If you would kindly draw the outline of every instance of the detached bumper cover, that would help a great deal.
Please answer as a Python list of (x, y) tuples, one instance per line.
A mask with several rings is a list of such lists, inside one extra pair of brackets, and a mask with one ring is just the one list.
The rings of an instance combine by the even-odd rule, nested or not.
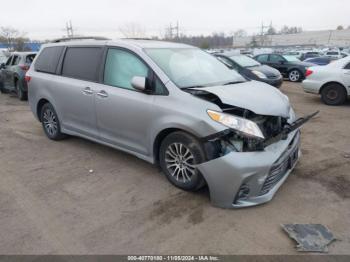
[[(264, 203), (270, 201), (279, 188), (281, 186), (295, 166), (300, 155), (299, 151), (300, 145), (300, 133), (298, 129), (288, 134), (287, 140), (282, 140), (267, 147), (261, 152), (232, 152), (222, 157), (200, 164), (197, 167), (205, 178), (209, 188), (211, 201), (214, 206), (225, 208), (236, 208), (252, 206)], [(239, 194), (242, 188), (248, 189), (243, 198), (239, 198)]]

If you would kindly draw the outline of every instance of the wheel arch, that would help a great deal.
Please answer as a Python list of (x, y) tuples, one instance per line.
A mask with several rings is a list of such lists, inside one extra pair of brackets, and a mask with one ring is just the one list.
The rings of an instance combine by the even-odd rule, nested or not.
[(21, 80), (20, 79), (20, 78), (18, 74), (14, 74), (13, 79), (14, 86), (16, 86), (16, 83)]
[(302, 74), (300, 75), (303, 75), (302, 70), (300, 68), (296, 67), (291, 67), (290, 69), (289, 67), (287, 74), (289, 75), (290, 72), (296, 70)]
[(328, 82), (324, 84), (323, 84), (319, 90), (319, 94), (321, 94), (324, 88), (330, 85), (335, 84), (336, 84), (342, 87), (342, 89), (343, 87), (346, 93), (347, 94), (349, 95), (347, 90), (345, 86), (341, 83), (337, 81), (330, 81)]
[(159, 158), (160, 146), (162, 142), (166, 137), (172, 133), (177, 132), (182, 132), (191, 136), (192, 136), (197, 139), (200, 140), (200, 138), (192, 132), (183, 128), (179, 127), (171, 127), (163, 129), (159, 132), (158, 133), (154, 140), (153, 145), (153, 155), (154, 163), (157, 164), (159, 163)]
[(153, 154), (154, 162), (155, 164), (159, 164), (159, 158), (160, 146), (163, 140), (170, 134), (175, 132), (179, 132), (179, 131), (187, 133), (193, 136), (193, 134), (192, 134), (187, 131), (180, 128), (166, 128), (162, 130), (156, 135), (156, 136), (153, 143)]
[(49, 100), (45, 99), (46, 98), (41, 98), (38, 102), (36, 108), (36, 113), (37, 117), (41, 123), (41, 113), (42, 107), (45, 105), (43, 104), (50, 103)]

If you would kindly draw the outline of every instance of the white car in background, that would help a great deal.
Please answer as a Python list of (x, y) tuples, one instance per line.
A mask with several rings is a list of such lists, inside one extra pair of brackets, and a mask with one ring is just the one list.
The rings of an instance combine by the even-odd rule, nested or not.
[(344, 57), (340, 51), (338, 50), (330, 50), (326, 52), (325, 51), (325, 56), (331, 57), (335, 58), (340, 59)]
[(320, 94), (323, 102), (328, 105), (340, 105), (344, 103), (350, 94), (350, 57), (347, 57), (336, 61), (328, 65), (324, 66), (319, 66), (311, 67), (307, 70), (306, 75), (306, 79), (302, 83), (305, 92), (309, 93)]

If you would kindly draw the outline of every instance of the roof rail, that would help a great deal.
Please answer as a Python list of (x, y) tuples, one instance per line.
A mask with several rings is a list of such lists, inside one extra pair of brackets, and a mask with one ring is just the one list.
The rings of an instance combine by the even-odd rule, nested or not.
[(104, 37), (88, 36), (83, 36), (79, 37), (71, 37), (55, 39), (50, 42), (53, 43), (57, 43), (69, 41), (80, 40), (111, 40), (111, 39)]

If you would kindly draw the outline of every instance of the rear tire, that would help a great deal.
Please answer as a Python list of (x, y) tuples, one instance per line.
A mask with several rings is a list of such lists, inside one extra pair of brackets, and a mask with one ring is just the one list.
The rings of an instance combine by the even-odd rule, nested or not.
[(184, 132), (178, 132), (170, 133), (161, 143), (159, 159), (161, 168), (169, 181), (178, 188), (188, 191), (196, 191), (205, 185), (205, 180), (195, 166), (205, 161), (205, 155), (203, 147), (196, 138)]
[(27, 93), (25, 91), (24, 92), (20, 86), (19, 80), (17, 80), (15, 85), (17, 96), (19, 99), (19, 100), (23, 101), (27, 100)]
[(288, 74), (288, 77), (289, 81), (294, 82), (300, 82), (302, 77), (302, 75), (300, 71), (296, 69), (291, 70)]
[(347, 94), (345, 89), (342, 85), (335, 83), (331, 83), (333, 84), (329, 84), (324, 87), (321, 92), (321, 98), (324, 103), (328, 105), (335, 106), (344, 104), (345, 100), (346, 102)]
[(50, 103), (45, 103), (47, 104), (44, 104), (41, 110), (40, 117), (44, 131), (47, 137), (52, 140), (58, 141), (63, 139), (67, 137), (67, 135), (63, 134), (61, 131), (60, 121), (59, 120), (56, 112), (54, 108)]

